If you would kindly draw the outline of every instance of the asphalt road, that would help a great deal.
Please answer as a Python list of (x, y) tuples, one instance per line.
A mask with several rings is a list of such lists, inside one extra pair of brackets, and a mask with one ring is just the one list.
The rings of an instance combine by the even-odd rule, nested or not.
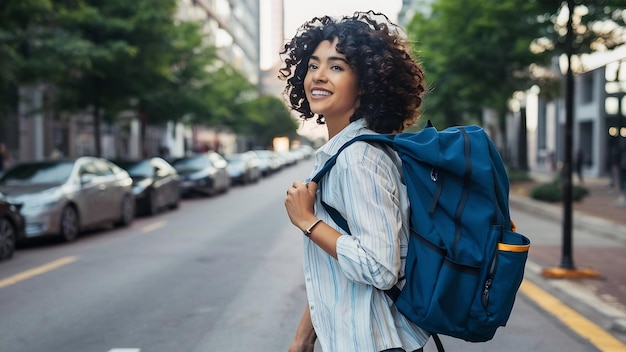
[[(0, 352), (143, 352), (286, 351), (305, 304), (301, 262), (302, 235), (291, 226), (283, 208), (284, 192), (293, 180), (307, 178), (313, 161), (304, 161), (256, 184), (232, 188), (228, 193), (213, 197), (184, 200), (178, 210), (138, 219), (129, 228), (104, 230), (87, 234), (74, 243), (64, 244), (47, 241), (33, 244), (18, 250), (14, 259), (0, 263)], [(539, 305), (532, 297), (519, 293), (509, 325), (499, 330), (494, 340), (487, 343), (474, 344), (443, 337), (444, 344), (449, 351), (596, 351), (600, 350)], [(430, 341), (424, 351), (436, 351)]]

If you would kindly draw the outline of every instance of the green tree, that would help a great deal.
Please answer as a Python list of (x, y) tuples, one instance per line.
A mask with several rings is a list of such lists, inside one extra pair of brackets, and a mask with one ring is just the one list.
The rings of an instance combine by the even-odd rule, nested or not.
[[(407, 28), (408, 36), (415, 44), (418, 56), (423, 62), (431, 91), (425, 99), (425, 116), (435, 121), (435, 125), (441, 128), (452, 125), (479, 121), (482, 108), (492, 108), (503, 118), (508, 100), (514, 92), (541, 82), (531, 75), (528, 68), (533, 64), (544, 65), (550, 57), (564, 51), (564, 23), (559, 25), (559, 15), (563, 9), (563, 0), (549, 0), (517, 1), (513, 0), (435, 0), (432, 5), (432, 15), (417, 14)], [(624, 8), (626, 4), (625, 0), (608, 0), (586, 1), (576, 0), (580, 13), (576, 41), (576, 52), (583, 53), (593, 50), (611, 49), (623, 43)]]
[(219, 63), (214, 47), (204, 44), (204, 39), (201, 33), (200, 24), (189, 22), (182, 22), (175, 25), (175, 30), (170, 31), (165, 38), (164, 47), (159, 54), (164, 61), (164, 67), (168, 67), (165, 73), (156, 77), (136, 77), (137, 80), (153, 82), (149, 89), (143, 89), (139, 94), (139, 110), (147, 115), (150, 123), (156, 124), (168, 121), (178, 121), (185, 117), (187, 122), (195, 122), (209, 124), (218, 122), (213, 118), (210, 96), (214, 94), (214, 76), (209, 69)]
[[(626, 43), (626, 31), (625, 27), (626, 13), (626, 0), (595, 0), (591, 1), (573, 0), (574, 10), (573, 16), (574, 22), (574, 54), (580, 54), (601, 51), (611, 50)], [(569, 11), (565, 2), (556, 0), (547, 0), (543, 1), (535, 1), (539, 10), (537, 16), (540, 22), (544, 24), (542, 33), (533, 43), (533, 51), (540, 52), (547, 51), (558, 54), (566, 52), (565, 44), (566, 24)]]
[(59, 36), (73, 37), (84, 43), (83, 50), (74, 52), (68, 62), (75, 65), (67, 67), (65, 74), (56, 81), (57, 91), (56, 107), (69, 110), (90, 110), (93, 116), (95, 148), (96, 155), (100, 155), (100, 126), (103, 116), (112, 119), (120, 111), (129, 108), (133, 99), (152, 89), (154, 82), (160, 82), (161, 77), (168, 74), (167, 62), (161, 54), (161, 50), (167, 48), (168, 32), (174, 30), (173, 16), (176, 9), (176, 0), (86, 0), (82, 1), (67, 0), (55, 2), (55, 18), (57, 25), (56, 29)]
[(272, 145), (272, 142), (275, 137), (284, 136), (294, 139), (297, 135), (296, 130), (298, 126), (289, 111), (284, 104), (279, 98), (272, 96), (263, 96), (256, 99), (248, 101), (242, 106), (245, 113), (245, 120), (240, 126), (239, 133), (252, 137), (255, 141), (257, 145), (264, 146)]
[[(205, 90), (204, 96), (211, 110), (207, 112), (208, 118), (204, 120), (211, 124), (229, 128), (235, 132), (241, 132), (248, 120), (245, 117), (246, 111), (244, 107), (248, 101), (255, 99), (257, 95), (257, 88), (253, 85), (239, 72), (231, 66), (226, 64), (223, 64), (218, 67), (210, 71), (210, 81)], [(197, 120), (199, 123), (203, 120)]]
[[(5, 119), (15, 117), (17, 113), (18, 99), (18, 85), (32, 83), (45, 76), (46, 72), (58, 62), (54, 60), (54, 55), (50, 55), (50, 49), (54, 47), (53, 36), (43, 29), (50, 16), (52, 5), (49, 0), (27, 0), (23, 1), (0, 1), (0, 128)], [(9, 129), (1, 128), (4, 132)]]
[(508, 97), (526, 81), (528, 77), (525, 70), (531, 63), (545, 59), (532, 54), (528, 49), (532, 41), (539, 36), (544, 26), (534, 19), (537, 11), (532, 2), (521, 2), (514, 0), (438, 0), (433, 3), (431, 16), (427, 17), (421, 14), (416, 15), (408, 27), (409, 36), (415, 43), (417, 54), (423, 62), (430, 90), (426, 98), (425, 116), (435, 121), (435, 125), (441, 128), (453, 125), (479, 121), (481, 112), (484, 107), (490, 107), (501, 113), (505, 110)]

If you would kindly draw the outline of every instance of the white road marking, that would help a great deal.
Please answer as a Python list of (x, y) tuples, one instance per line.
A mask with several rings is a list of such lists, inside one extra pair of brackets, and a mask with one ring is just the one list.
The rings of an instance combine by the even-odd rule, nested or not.
[[(160, 221), (153, 223), (144, 227), (141, 231), (145, 233), (150, 232), (163, 227), (166, 226), (167, 223), (164, 221)], [(127, 351), (122, 351), (125, 352)]]

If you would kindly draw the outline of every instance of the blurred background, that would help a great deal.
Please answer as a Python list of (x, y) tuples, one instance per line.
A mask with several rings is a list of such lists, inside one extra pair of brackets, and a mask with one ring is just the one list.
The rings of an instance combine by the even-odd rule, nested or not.
[[(584, 174), (592, 176), (609, 175), (614, 164), (609, 157), (611, 149), (626, 148), (626, 41), (624, 0), (568, 1), (468, 0), (306, 1), (286, 0), (113, 0), (102, 1), (44, 0), (12, 1), (0, 0), (0, 143), (5, 146), (4, 163), (93, 155), (112, 159), (160, 156), (169, 159), (183, 157), (191, 152), (209, 150), (225, 155), (256, 149), (288, 149), (295, 145), (319, 146), (325, 139), (324, 129), (312, 122), (302, 123), (285, 106), (282, 98), (283, 82), (277, 79), (282, 44), (295, 34), (298, 26), (315, 15), (345, 15), (357, 10), (380, 10), (404, 28), (418, 59), (424, 65), (430, 88), (417, 131), (428, 118), (440, 129), (457, 124), (479, 124), (489, 132), (511, 169), (558, 170), (567, 156), (579, 151)], [(572, 124), (568, 125), (566, 85), (568, 70), (572, 75)], [(571, 133), (572, 145), (565, 143)]]

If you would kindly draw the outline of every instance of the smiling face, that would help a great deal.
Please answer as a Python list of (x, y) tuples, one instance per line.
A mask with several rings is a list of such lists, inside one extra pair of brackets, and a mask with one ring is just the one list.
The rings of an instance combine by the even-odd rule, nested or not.
[(327, 40), (320, 42), (309, 60), (307, 73), (304, 82), (305, 93), (312, 112), (324, 116), (329, 129), (334, 125), (342, 128), (348, 125), (350, 118), (359, 104), (359, 89), (357, 72), (350, 67), (345, 56), (336, 51), (337, 38), (331, 42)]

